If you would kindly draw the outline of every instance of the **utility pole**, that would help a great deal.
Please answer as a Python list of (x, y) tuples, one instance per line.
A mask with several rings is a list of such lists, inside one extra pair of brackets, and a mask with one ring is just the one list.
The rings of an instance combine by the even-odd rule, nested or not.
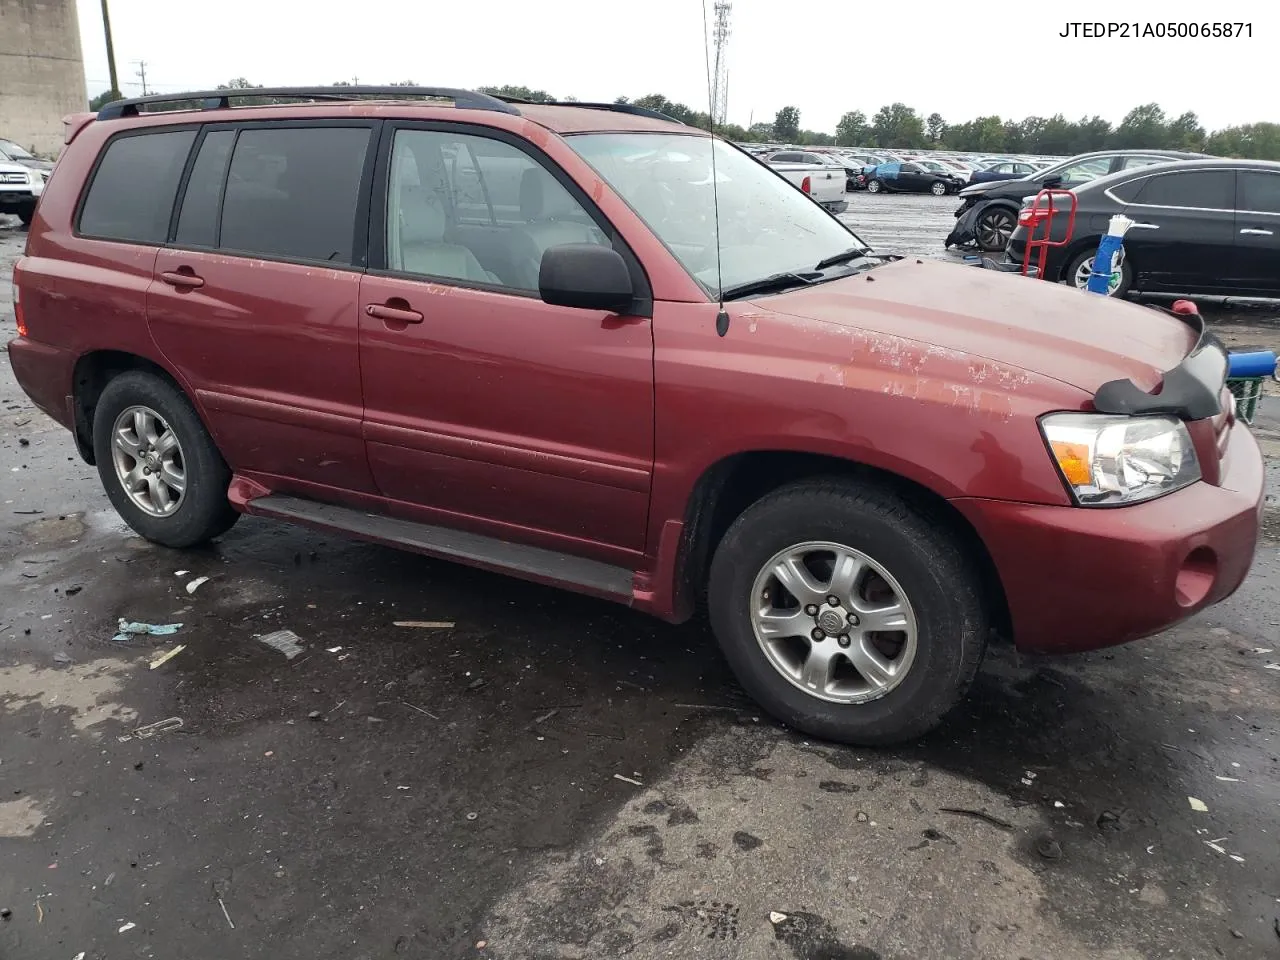
[(727, 45), (730, 32), (730, 18), (733, 4), (727, 0), (716, 0), (714, 7), (713, 41), (715, 46), (714, 75), (712, 90), (712, 122), (721, 125), (726, 121), (727, 111)]
[(138, 69), (136, 72), (139, 77), (143, 96), (149, 95), (146, 77), (146, 60), (137, 60), (132, 62), (138, 65)]
[(112, 91), (118, 94), (121, 92), (118, 81), (114, 53), (108, 7), (108, 0), (101, 0), (101, 6), (110, 81)]

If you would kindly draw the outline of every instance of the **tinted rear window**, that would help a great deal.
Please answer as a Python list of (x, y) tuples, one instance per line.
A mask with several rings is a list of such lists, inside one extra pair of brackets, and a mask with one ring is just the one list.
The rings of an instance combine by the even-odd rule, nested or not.
[(111, 141), (99, 163), (80, 213), (79, 232), (88, 237), (146, 243), (162, 243), (166, 240), (175, 194), (195, 133), (192, 129), (125, 136)]
[(237, 139), (229, 171), (221, 217), (220, 248), (273, 258), (314, 260), (345, 264), (351, 262), (356, 209), (370, 129), (362, 127), (244, 129)]
[(175, 241), (183, 245), (216, 247), (218, 214), (227, 167), (236, 133), (230, 129), (207, 133), (192, 169), (183, 199)]
[(1238, 209), (1245, 211), (1280, 214), (1280, 174), (1241, 170), (1238, 175), (1238, 188), (1239, 194)]
[(1148, 178), (1133, 202), (1143, 205), (1195, 208), (1230, 209), (1234, 206), (1235, 172), (1227, 170), (1197, 170), (1159, 175)]

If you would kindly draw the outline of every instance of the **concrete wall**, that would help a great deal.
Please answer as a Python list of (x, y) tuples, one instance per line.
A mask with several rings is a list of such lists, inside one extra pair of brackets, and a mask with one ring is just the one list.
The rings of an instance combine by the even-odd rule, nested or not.
[(63, 144), (62, 116), (87, 110), (85, 79), (75, 0), (0, 0), (0, 136), (13, 141), (41, 155), (56, 156)]

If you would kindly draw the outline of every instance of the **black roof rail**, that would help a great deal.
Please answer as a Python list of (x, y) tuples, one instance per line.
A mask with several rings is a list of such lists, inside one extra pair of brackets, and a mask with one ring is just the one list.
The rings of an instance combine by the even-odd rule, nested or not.
[(626, 103), (585, 102), (577, 101), (531, 101), (519, 98), (502, 96), (498, 99), (508, 103), (570, 107), (608, 111), (646, 117), (684, 125), (683, 121), (662, 113), (632, 104)]
[(391, 99), (435, 98), (452, 100), (456, 108), (494, 111), (519, 116), (519, 110), (507, 102), (483, 93), (454, 88), (413, 86), (330, 86), (312, 87), (239, 88), (145, 96), (108, 103), (98, 112), (97, 119), (102, 120), (136, 116), (145, 111), (139, 108), (198, 101), (201, 110), (227, 109), (233, 100), (249, 98), (292, 99), (307, 101), (350, 101), (373, 97)]

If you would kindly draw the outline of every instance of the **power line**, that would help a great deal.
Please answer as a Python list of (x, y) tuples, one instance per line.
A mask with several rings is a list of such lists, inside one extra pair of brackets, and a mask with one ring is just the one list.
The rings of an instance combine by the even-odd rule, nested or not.
[(139, 77), (143, 95), (148, 95), (149, 91), (147, 83), (146, 72), (146, 60), (133, 60), (132, 63), (136, 64), (138, 68), (136, 73)]

